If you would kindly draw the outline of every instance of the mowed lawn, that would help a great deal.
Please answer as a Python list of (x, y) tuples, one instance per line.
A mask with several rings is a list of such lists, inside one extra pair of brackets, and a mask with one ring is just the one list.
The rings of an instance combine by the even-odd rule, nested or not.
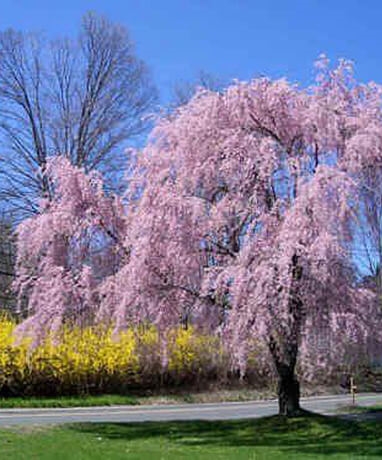
[(276, 416), (253, 420), (214, 422), (195, 421), (190, 422), (116, 424), (78, 424), (47, 428), (32, 427), (21, 427), (0, 430), (0, 458), (10, 460), (46, 460), (56, 460), (65, 459), (76, 460), (89, 459), (93, 460), (126, 459), (146, 460), (167, 459), (171, 460), (190, 459), (194, 460), (201, 459), (249, 459), (253, 460), (292, 459), (382, 459), (382, 423), (377, 421), (359, 422), (341, 420), (329, 417), (308, 414), (304, 417), (287, 420)]

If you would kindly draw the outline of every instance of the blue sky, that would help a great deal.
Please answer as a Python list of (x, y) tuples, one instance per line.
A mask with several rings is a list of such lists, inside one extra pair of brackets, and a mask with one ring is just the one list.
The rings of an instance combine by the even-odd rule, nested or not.
[(67, 0), (59, 2), (52, 0), (0, 0), (0, 28), (10, 27), (26, 30), (44, 30), (51, 36), (75, 33), (83, 13), (90, 9), (105, 14), (111, 19), (125, 24), (130, 30), (140, 55), (150, 67), (164, 102), (168, 100), (171, 88), (175, 82), (192, 79), (201, 69), (228, 81), (234, 78), (247, 79), (262, 73), (274, 77), (285, 76), (292, 80), (306, 84), (312, 81), (312, 65), (317, 56), (324, 51), (333, 61), (339, 57), (346, 57), (355, 61), (358, 78), (365, 81), (372, 80), (382, 83), (382, 0), (351, 1), (335, 0), (307, 0), (303, 1), (283, 0), (150, 0), (94, 0)]

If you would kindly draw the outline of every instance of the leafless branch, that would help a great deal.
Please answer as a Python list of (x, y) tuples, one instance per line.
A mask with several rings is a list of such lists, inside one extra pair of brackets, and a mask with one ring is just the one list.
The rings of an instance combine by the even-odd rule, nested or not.
[(92, 13), (84, 15), (78, 39), (64, 39), (47, 42), (42, 35), (19, 32), (11, 29), (0, 32), (0, 142), (2, 146), (0, 153), (0, 198), (7, 199), (13, 209), (30, 214), (36, 212), (38, 198), (52, 196), (51, 187), (45, 173), (48, 157), (55, 155), (66, 155), (74, 165), (90, 170), (96, 168), (107, 174), (108, 187), (118, 187), (114, 177), (119, 174), (125, 161), (124, 151), (127, 141), (137, 139), (148, 127), (147, 115), (156, 99), (156, 92), (145, 64), (136, 55), (134, 46), (126, 29)]

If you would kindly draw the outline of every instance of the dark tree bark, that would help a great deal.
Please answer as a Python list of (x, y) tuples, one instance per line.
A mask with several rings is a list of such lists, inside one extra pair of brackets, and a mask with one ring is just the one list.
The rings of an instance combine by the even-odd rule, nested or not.
[(288, 328), (288, 333), (278, 340), (272, 335), (270, 336), (269, 347), (279, 379), (278, 386), (279, 415), (290, 416), (294, 416), (299, 415), (301, 411), (300, 404), (300, 386), (295, 371), (301, 335), (301, 331), (304, 314), (303, 303), (299, 295), (298, 285), (302, 277), (302, 269), (298, 262), (298, 255), (293, 255), (291, 263), (292, 279), (293, 281), (290, 293), (289, 306), (289, 312), (290, 318)]
[(279, 407), (279, 415), (290, 416), (294, 416), (300, 414), (300, 386), (297, 378), (294, 373), (294, 369), (288, 368), (279, 375), (278, 393)]
[(286, 350), (281, 351), (279, 346), (275, 339), (271, 336), (269, 344), (269, 348), (274, 361), (276, 370), (278, 375), (278, 393), (279, 415), (290, 416), (295, 416), (300, 414), (300, 387), (299, 382), (295, 373), (295, 369), (297, 358), (297, 353), (298, 347), (288, 345)]

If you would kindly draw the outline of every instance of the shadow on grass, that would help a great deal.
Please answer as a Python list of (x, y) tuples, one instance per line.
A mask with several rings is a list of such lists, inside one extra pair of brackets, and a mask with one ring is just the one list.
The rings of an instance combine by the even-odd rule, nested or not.
[(271, 447), (287, 454), (319, 454), (324, 455), (341, 454), (362, 455), (382, 458), (382, 423), (377, 421), (369, 422), (362, 422), (342, 420), (337, 418), (307, 413), (300, 417), (288, 419), (277, 416), (255, 419), (226, 421), (147, 422), (126, 424), (120, 423), (96, 424), (81, 424), (69, 426), (71, 430), (84, 433), (91, 433), (98, 436), (110, 439), (131, 441), (150, 440), (161, 437), (180, 446), (200, 446), (239, 447)]

